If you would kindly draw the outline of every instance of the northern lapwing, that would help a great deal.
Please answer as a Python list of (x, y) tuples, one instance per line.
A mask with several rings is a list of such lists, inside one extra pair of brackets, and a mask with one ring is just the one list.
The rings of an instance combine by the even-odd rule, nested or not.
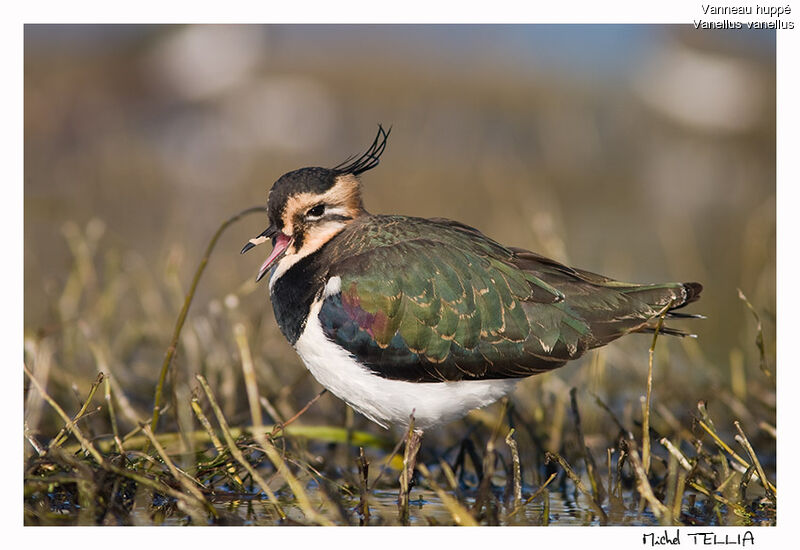
[[(382, 426), (408, 426), (412, 412), (418, 447), (421, 430), (462, 417), (470, 410), (487, 405), (510, 393), (521, 379), (563, 366), (567, 362), (629, 333), (653, 332), (659, 317), (694, 317), (673, 311), (697, 300), (703, 287), (698, 283), (632, 284), (568, 266), (527, 250), (502, 245), (470, 226), (449, 219), (369, 214), (363, 206), (359, 176), (378, 165), (389, 135), (381, 126), (369, 150), (332, 168), (307, 167), (284, 174), (272, 186), (266, 203), (270, 226), (244, 246), (242, 253), (270, 239), (274, 248), (258, 272), (257, 281), (269, 274), (269, 291), (278, 326), (318, 382), (363, 415)], [(678, 330), (662, 326), (662, 334), (686, 335)]]

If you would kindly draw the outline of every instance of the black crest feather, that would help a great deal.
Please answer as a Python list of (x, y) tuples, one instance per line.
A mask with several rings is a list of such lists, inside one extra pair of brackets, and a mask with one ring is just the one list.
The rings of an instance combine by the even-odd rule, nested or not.
[(378, 132), (374, 140), (367, 150), (360, 156), (353, 155), (338, 165), (330, 169), (340, 174), (352, 174), (356, 176), (373, 168), (379, 164), (380, 158), (386, 147), (388, 137), (391, 132), (391, 127), (386, 131), (379, 123), (378, 128)]

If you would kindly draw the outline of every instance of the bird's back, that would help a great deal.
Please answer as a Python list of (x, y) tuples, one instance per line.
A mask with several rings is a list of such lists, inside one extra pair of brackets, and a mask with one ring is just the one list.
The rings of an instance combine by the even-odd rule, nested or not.
[(326, 280), (337, 277), (339, 292), (327, 296), (318, 315), (325, 335), (378, 375), (391, 379), (425, 382), (525, 377), (560, 366), (591, 348), (601, 346), (629, 332), (648, 330), (653, 319), (666, 309), (678, 308), (697, 298), (701, 287), (695, 283), (671, 283), (650, 285), (623, 283), (585, 271), (574, 269), (534, 253), (500, 245), (473, 228), (450, 220), (366, 215), (353, 222), (323, 248), (319, 264), (329, 266), (322, 276)]

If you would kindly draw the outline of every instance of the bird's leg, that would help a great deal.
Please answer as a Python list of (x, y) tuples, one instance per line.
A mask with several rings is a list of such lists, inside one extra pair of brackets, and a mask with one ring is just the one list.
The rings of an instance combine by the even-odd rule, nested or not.
[(473, 442), (469, 436), (462, 439), (459, 450), (453, 469), (454, 473), (458, 473), (459, 484), (466, 485), (464, 479), (466, 471), (466, 459), (468, 456), (472, 463), (477, 477), (479, 481), (483, 479), (483, 474), (482, 461), (478, 455)]
[(400, 476), (400, 492), (398, 501), (401, 523), (407, 525), (409, 521), (409, 498), (412, 480), (423, 431), (413, 427), (413, 416), (412, 422), (407, 435), (403, 459), (403, 469)]

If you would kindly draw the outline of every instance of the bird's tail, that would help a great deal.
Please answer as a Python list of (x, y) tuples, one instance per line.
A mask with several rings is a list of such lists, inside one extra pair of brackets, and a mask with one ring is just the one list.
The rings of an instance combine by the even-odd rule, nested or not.
[[(697, 335), (667, 326), (663, 324), (658, 328), (659, 317), (664, 314), (665, 319), (705, 319), (703, 315), (680, 312), (675, 310), (682, 308), (691, 303), (698, 300), (703, 288), (701, 284), (696, 282), (670, 283), (658, 285), (646, 285), (629, 289), (631, 294), (635, 293), (638, 298), (657, 310), (656, 314), (645, 319), (645, 322), (630, 332), (653, 333), (658, 329), (658, 333), (683, 337), (697, 337)], [(666, 312), (663, 311), (666, 306), (668, 308)]]

